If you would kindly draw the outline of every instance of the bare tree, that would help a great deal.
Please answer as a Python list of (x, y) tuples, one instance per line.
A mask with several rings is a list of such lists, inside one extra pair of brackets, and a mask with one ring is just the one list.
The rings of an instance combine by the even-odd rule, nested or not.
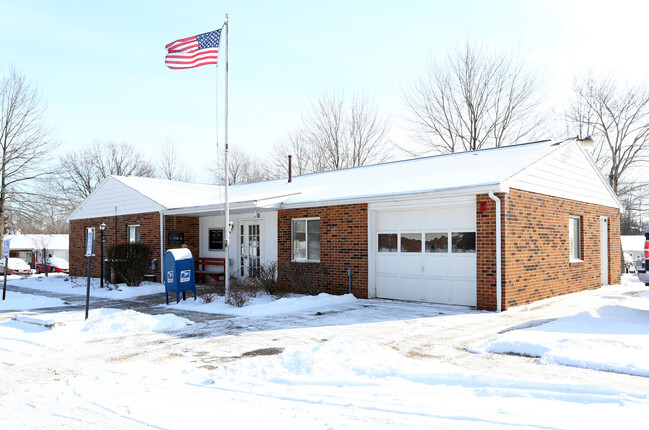
[[(45, 106), (40, 100), (37, 90), (28, 83), (23, 75), (11, 68), (6, 76), (0, 80), (0, 148), (2, 157), (0, 161), (0, 220), (3, 224), (7, 221), (9, 213), (20, 214), (22, 210), (21, 201), (15, 201), (18, 196), (25, 201), (36, 196), (32, 186), (34, 182), (50, 173), (44, 167), (46, 159), (58, 145), (49, 137), (49, 131), (44, 124)], [(5, 232), (5, 228), (0, 228), (0, 243)]]
[(288, 176), (288, 156), (292, 155), (292, 174), (297, 175), (303, 175), (317, 171), (312, 156), (312, 152), (310, 148), (305, 134), (303, 130), (299, 129), (297, 131), (288, 134), (286, 139), (282, 142), (275, 145), (271, 157), (271, 167), (274, 177), (284, 177)]
[(375, 105), (362, 95), (355, 95), (347, 100), (342, 92), (332, 94), (325, 94), (310, 104), (304, 114), (300, 128), (289, 134), (285, 142), (276, 145), (272, 156), (274, 171), (277, 177), (287, 173), (287, 156), (292, 154), (294, 171), (297, 175), (322, 171), (361, 166), (386, 161), (391, 155), (389, 134), (390, 124), (387, 118), (381, 115)]
[(48, 185), (52, 181), (41, 181), (37, 190), (38, 197), (27, 200), (23, 199), (18, 196), (16, 197), (20, 204), (20, 211), (14, 211), (9, 207), (8, 226), (10, 230), (19, 231), (24, 234), (67, 234), (70, 228), (66, 222), (66, 218), (71, 209), (64, 202), (59, 194), (57, 189)]
[(332, 170), (350, 167), (356, 167), (385, 161), (390, 155), (388, 134), (389, 126), (388, 120), (379, 114), (374, 104), (369, 102), (364, 96), (354, 95), (349, 103), (343, 93), (329, 95), (325, 94), (310, 105), (303, 120), (303, 131), (307, 144), (312, 151), (311, 157), (315, 171)]
[(626, 179), (626, 175), (635, 166), (646, 164), (649, 160), (649, 88), (644, 84), (632, 85), (622, 89), (612, 78), (596, 78), (592, 74), (581, 80), (575, 80), (574, 85), (575, 97), (566, 115), (572, 127), (577, 130), (581, 138), (591, 134), (596, 142), (596, 146), (593, 155), (598, 165), (607, 176), (610, 185), (620, 197), (634, 192), (640, 187), (645, 187), (648, 183)]
[(155, 176), (155, 168), (131, 145), (124, 142), (120, 143), (95, 141), (91, 146), (84, 149), (66, 154), (59, 159), (60, 173), (58, 180), (58, 184), (67, 200), (70, 207), (74, 207), (88, 196), (104, 178), (111, 175), (153, 177)]
[(410, 120), (419, 138), (424, 145), (424, 151), (406, 151), (418, 155), (425, 152), (448, 153), (514, 144), (533, 139), (539, 132), (544, 119), (537, 111), (541, 96), (540, 90), (541, 78), (527, 67), (521, 55), (516, 53), (493, 53), (468, 42), (449, 53), (443, 62), (430, 62), (425, 73), (413, 82), (404, 92), (404, 99), (411, 113)]
[(189, 182), (193, 181), (193, 176), (191, 170), (182, 155), (178, 151), (173, 141), (168, 139), (161, 143), (159, 151), (159, 157), (157, 161), (157, 166), (163, 178), (171, 180)]
[[(255, 157), (244, 150), (239, 148), (230, 148), (228, 153), (229, 173), (229, 180), (228, 184), (232, 185), (262, 181), (272, 177), (269, 170), (264, 166)], [(208, 164), (207, 168), (213, 176), (216, 184), (225, 184), (225, 172), (220, 163), (215, 162)]]

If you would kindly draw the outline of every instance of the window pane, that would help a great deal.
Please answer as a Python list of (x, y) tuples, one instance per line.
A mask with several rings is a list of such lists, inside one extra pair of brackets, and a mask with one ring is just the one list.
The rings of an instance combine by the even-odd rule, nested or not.
[(138, 225), (132, 225), (127, 227), (127, 242), (130, 243), (139, 243), (140, 241), (140, 226)]
[(425, 252), (438, 253), (443, 253), (448, 251), (448, 235), (445, 233), (425, 233)]
[(308, 244), (308, 252), (307, 256), (308, 260), (320, 260), (320, 219), (314, 220), (308, 220), (307, 231), (308, 236), (307, 240)]
[(459, 253), (476, 253), (476, 232), (452, 232), (452, 252)]
[(293, 220), (293, 236), (292, 240), (293, 246), (293, 260), (306, 260), (306, 220)]
[(421, 233), (401, 233), (401, 252), (422, 252), (422, 242), (421, 237), (422, 237)]
[(378, 252), (397, 252), (397, 234), (378, 234)]
[(580, 242), (580, 219), (577, 217), (569, 217), (569, 236), (570, 258), (572, 260), (576, 260), (581, 259), (580, 249), (581, 251)]

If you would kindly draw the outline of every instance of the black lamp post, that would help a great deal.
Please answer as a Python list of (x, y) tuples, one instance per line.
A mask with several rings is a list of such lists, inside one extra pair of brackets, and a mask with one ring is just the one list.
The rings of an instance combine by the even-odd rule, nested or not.
[(104, 266), (103, 247), (105, 239), (104, 233), (106, 226), (107, 225), (103, 222), (99, 225), (100, 235), (100, 288), (103, 288), (104, 274)]

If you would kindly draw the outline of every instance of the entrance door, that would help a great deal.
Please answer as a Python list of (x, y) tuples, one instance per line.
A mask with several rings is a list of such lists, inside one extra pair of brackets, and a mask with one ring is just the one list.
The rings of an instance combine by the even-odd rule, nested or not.
[(600, 217), (600, 237), (601, 275), (601, 285), (608, 285), (608, 222), (608, 217)]
[(261, 230), (259, 222), (243, 222), (240, 226), (240, 272), (242, 277), (247, 277), (255, 274), (259, 268), (261, 263), (260, 255), (261, 247)]

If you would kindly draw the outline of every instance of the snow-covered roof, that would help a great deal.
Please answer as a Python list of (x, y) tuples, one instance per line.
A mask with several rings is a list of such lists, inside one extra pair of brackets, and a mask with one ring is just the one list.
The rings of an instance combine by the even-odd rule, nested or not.
[[(591, 175), (588, 187), (572, 194), (589, 196), (595, 188), (598, 192), (608, 187), (594, 165), (582, 161), (588, 158), (582, 150), (566, 146), (576, 142), (557, 143), (543, 141), (476, 151), (441, 155), (317, 173), (292, 177), (291, 183), (285, 178), (228, 187), (231, 209), (239, 210), (347, 203), (357, 201), (368, 201), (426, 193), (458, 193), (465, 189), (469, 192), (506, 191), (510, 185), (528, 184), (531, 191), (537, 191), (534, 186), (543, 188), (547, 185), (538, 176), (547, 176), (539, 168), (526, 176), (519, 174), (560, 149), (566, 149), (554, 158), (560, 169), (571, 170), (562, 165), (562, 157), (568, 157), (584, 166), (583, 171)], [(223, 209), (225, 201), (224, 187), (215, 185), (180, 182), (151, 178), (110, 176), (98, 188), (104, 187), (104, 192), (95, 191), (69, 218), (76, 219), (127, 213), (158, 211), (166, 213), (206, 213)], [(603, 192), (606, 203), (617, 207), (619, 203), (610, 190)], [(90, 202), (96, 195), (102, 195), (104, 203)]]
[(30, 250), (45, 247), (51, 250), (69, 250), (69, 235), (65, 234), (22, 234), (20, 235), (4, 235), (4, 240), (11, 239), (10, 245), (10, 249), (15, 249)]
[(639, 252), (644, 250), (645, 242), (646, 240), (644, 235), (621, 235), (621, 244), (622, 250), (626, 252), (635, 251)]
[[(552, 142), (546, 141), (535, 143), (468, 152), (448, 154), (310, 174), (293, 177), (290, 183), (285, 178), (254, 183), (234, 185), (229, 188), (229, 200), (231, 204), (279, 198), (284, 205), (418, 193), (495, 185), (501, 183), (548, 153), (551, 149)], [(113, 177), (168, 209), (215, 205), (224, 204), (224, 190), (222, 186), (176, 182), (159, 179), (136, 177)]]

